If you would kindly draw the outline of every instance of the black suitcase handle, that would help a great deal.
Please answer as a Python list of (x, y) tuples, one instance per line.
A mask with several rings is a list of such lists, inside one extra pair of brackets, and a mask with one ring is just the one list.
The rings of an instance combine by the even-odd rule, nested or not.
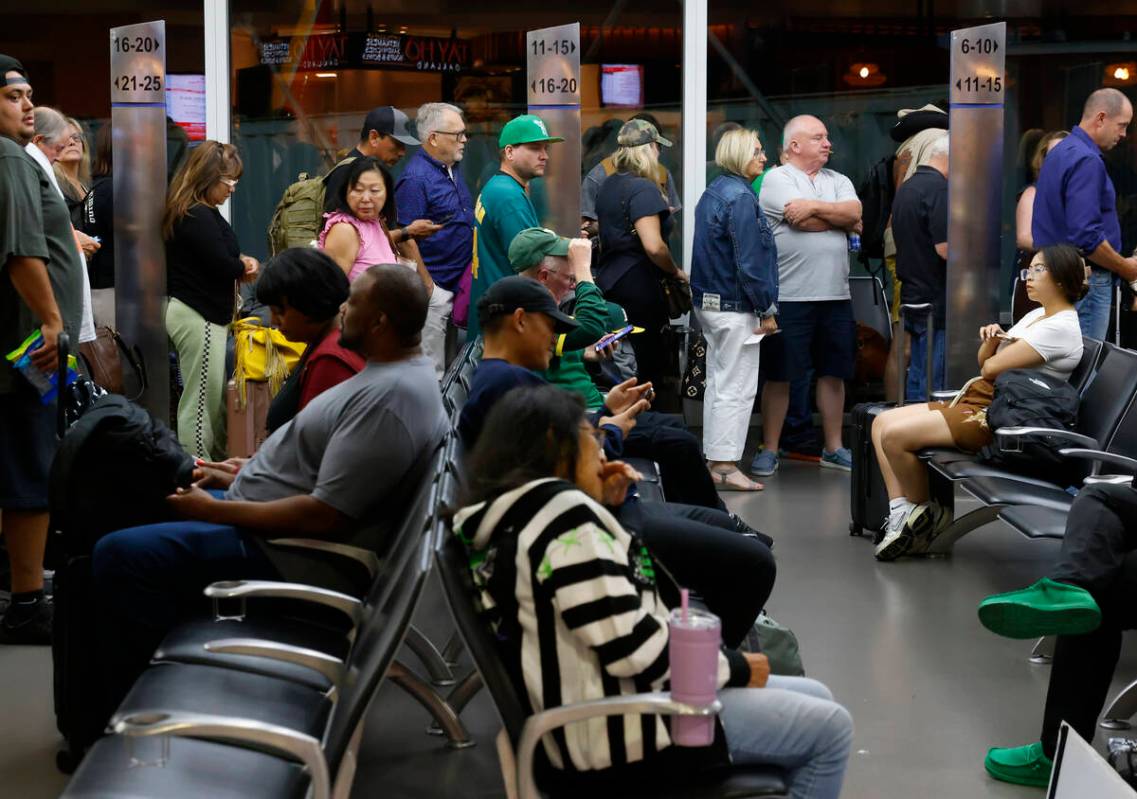
[(920, 303), (916, 304), (902, 304), (899, 308), (901, 322), (900, 326), (901, 342), (897, 349), (897, 372), (899, 384), (897, 394), (899, 407), (907, 403), (906, 391), (907, 387), (907, 366), (904, 355), (905, 349), (905, 340), (909, 338), (907, 331), (903, 324), (903, 320), (909, 312), (916, 313), (923, 312), (925, 316), (926, 360), (925, 402), (931, 402), (932, 386), (934, 379), (933, 367), (934, 339), (933, 323), (934, 319), (934, 306), (930, 303)]
[(61, 440), (64, 436), (67, 427), (65, 406), (66, 408), (65, 393), (67, 387), (68, 365), (68, 357), (70, 350), (69, 335), (65, 332), (60, 332), (57, 341), (59, 363), (57, 369), (56, 401), (57, 407), (57, 435)]

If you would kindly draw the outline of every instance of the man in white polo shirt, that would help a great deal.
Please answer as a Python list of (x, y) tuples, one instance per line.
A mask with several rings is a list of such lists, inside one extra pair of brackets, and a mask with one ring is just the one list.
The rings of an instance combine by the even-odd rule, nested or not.
[(752, 473), (769, 477), (778, 469), (778, 445), (789, 401), (789, 382), (806, 374), (811, 364), (817, 375), (817, 405), (821, 415), (825, 442), (820, 465), (851, 471), (851, 454), (841, 443), (845, 381), (854, 376), (855, 326), (848, 281), (849, 266), (847, 232), (859, 230), (862, 208), (851, 182), (843, 175), (825, 167), (832, 150), (825, 125), (814, 116), (802, 115), (789, 120), (783, 133), (783, 165), (767, 173), (761, 186), (760, 205), (771, 224), (778, 252), (779, 277), (778, 316), (781, 333), (763, 341), (762, 363), (767, 378), (762, 403), (764, 445), (752, 463)]

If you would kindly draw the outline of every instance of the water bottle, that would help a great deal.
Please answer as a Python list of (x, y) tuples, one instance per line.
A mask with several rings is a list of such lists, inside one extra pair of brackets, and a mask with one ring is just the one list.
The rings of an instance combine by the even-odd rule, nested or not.
[(850, 252), (857, 253), (861, 252), (861, 239), (860, 234), (852, 233), (848, 235), (848, 248)]

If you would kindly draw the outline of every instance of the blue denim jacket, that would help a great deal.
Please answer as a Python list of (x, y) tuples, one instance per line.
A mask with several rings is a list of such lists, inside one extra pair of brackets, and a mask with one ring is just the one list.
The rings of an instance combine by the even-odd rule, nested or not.
[(777, 252), (770, 226), (759, 208), (758, 199), (748, 182), (738, 175), (726, 174), (718, 177), (709, 185), (698, 202), (695, 212), (696, 221), (690, 277), (695, 309), (765, 313), (775, 310), (778, 296)]

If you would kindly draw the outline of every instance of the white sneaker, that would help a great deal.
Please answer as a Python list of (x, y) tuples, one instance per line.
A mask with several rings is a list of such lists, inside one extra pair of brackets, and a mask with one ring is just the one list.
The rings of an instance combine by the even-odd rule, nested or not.
[(889, 517), (882, 539), (875, 549), (875, 557), (882, 561), (890, 561), (906, 553), (911, 544), (911, 534), (906, 524), (909, 514), (902, 510), (892, 513)]

